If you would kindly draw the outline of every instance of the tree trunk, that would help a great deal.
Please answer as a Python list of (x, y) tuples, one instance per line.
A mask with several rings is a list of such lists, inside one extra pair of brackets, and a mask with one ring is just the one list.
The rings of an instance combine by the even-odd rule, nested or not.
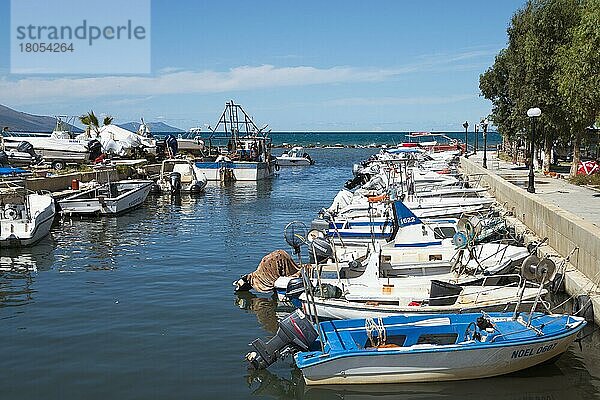
[(580, 151), (581, 133), (579, 129), (577, 129), (575, 133), (573, 145), (573, 157), (571, 169), (570, 174), (571, 176), (575, 176), (577, 173), (578, 165), (580, 161)]
[(544, 139), (544, 155), (543, 168), (543, 172), (546, 173), (550, 171), (550, 167), (552, 160), (551, 161), (552, 146), (553, 148), (552, 141), (550, 135), (546, 135)]

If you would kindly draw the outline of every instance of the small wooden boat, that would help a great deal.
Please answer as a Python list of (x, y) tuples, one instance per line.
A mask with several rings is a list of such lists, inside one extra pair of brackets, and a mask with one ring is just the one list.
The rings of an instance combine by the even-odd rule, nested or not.
[(378, 319), (364, 319), (329, 321), (320, 323), (318, 333), (313, 325), (306, 323), (307, 319), (303, 313), (295, 312), (281, 322), (276, 336), (265, 344), (259, 338), (252, 343), (253, 350), (246, 357), (254, 368), (264, 368), (274, 361), (272, 354), (277, 345), (287, 349), (303, 350), (294, 355), (294, 360), (308, 385), (428, 382), (473, 379), (503, 375), (535, 366), (556, 359), (566, 351), (586, 323), (583, 318), (567, 315), (534, 313), (530, 314), (497, 313), (443, 314), (412, 316), (399, 315)]
[(71, 196), (59, 201), (59, 205), (63, 214), (70, 215), (116, 215), (124, 213), (142, 205), (150, 191), (153, 181), (149, 180), (122, 180), (124, 181), (109, 182), (84, 191)]

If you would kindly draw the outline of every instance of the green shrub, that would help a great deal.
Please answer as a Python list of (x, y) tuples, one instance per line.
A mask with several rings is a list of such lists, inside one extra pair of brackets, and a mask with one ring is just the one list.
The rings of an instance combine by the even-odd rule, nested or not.
[(570, 178), (569, 177), (569, 181), (573, 184), (578, 185), (587, 185), (600, 186), (600, 174), (596, 173), (588, 176), (586, 175), (577, 175)]

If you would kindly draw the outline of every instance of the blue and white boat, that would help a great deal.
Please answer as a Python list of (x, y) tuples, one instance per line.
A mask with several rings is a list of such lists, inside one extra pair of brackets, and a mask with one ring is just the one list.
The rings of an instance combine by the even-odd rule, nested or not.
[(410, 316), (400, 315), (377, 319), (342, 320), (321, 322), (317, 331), (302, 312), (295, 312), (281, 322), (276, 336), (265, 344), (259, 338), (252, 343), (253, 350), (246, 357), (254, 368), (265, 368), (276, 360), (276, 355), (302, 350), (294, 355), (295, 363), (302, 373), (308, 385), (396, 383), (447, 381), (483, 378), (506, 374), (522, 370), (555, 360), (566, 351), (586, 324), (583, 318), (565, 315), (535, 313), (531, 314), (495, 313), (442, 314)]
[(256, 181), (273, 177), (276, 165), (275, 159), (271, 154), (272, 142), (266, 125), (262, 128), (258, 128), (250, 117), (241, 106), (231, 101), (226, 103), (226, 107), (215, 127), (207, 137), (198, 137), (204, 144), (203, 155), (202, 159), (195, 162), (196, 171), (200, 174), (204, 174), (208, 181)]

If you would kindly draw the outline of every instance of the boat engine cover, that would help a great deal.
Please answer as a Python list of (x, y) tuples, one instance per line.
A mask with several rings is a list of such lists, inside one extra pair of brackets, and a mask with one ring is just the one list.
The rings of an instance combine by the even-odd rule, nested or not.
[(296, 278), (290, 279), (287, 285), (286, 290), (286, 296), (289, 300), (290, 299), (298, 298), (305, 290), (303, 279), (302, 277), (300, 277)]
[(319, 263), (325, 261), (333, 256), (333, 249), (329, 242), (326, 239), (317, 237), (310, 244), (310, 256), (312, 257), (317, 256), (315, 262)]
[(313, 325), (301, 310), (297, 310), (279, 322), (277, 332), (269, 341), (265, 343), (259, 338), (254, 340), (250, 345), (255, 349), (246, 355), (247, 360), (254, 369), (264, 369), (271, 365), (280, 357), (284, 355), (289, 351), (307, 351), (312, 343), (317, 339), (318, 334)]
[(180, 191), (182, 186), (181, 183), (181, 173), (177, 172), (171, 172), (169, 176), (170, 187), (172, 193)]
[(172, 135), (168, 135), (165, 139), (165, 143), (166, 147), (170, 152), (172, 157), (173, 157), (177, 154), (178, 150), (178, 143), (176, 138)]
[(87, 147), (89, 151), (89, 160), (94, 160), (98, 158), (102, 153), (102, 144), (97, 140), (95, 139), (88, 142)]
[(29, 154), (35, 157), (36, 154), (35, 154), (33, 145), (29, 142), (25, 141), (21, 141), (16, 148), (17, 151)]

